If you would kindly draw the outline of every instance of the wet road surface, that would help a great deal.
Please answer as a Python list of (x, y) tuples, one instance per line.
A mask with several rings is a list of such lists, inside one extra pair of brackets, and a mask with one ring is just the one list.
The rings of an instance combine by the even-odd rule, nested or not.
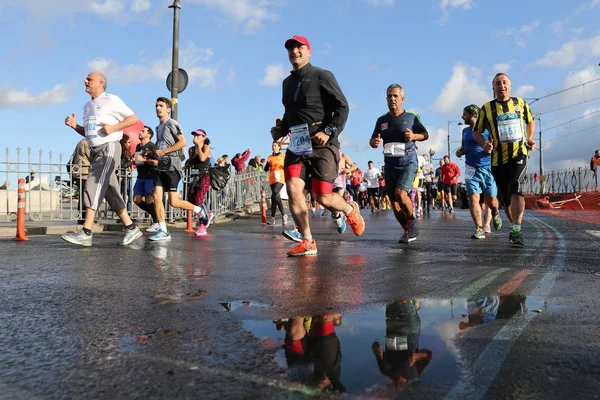
[(0, 294), (0, 398), (30, 399), (79, 398), (298, 398), (336, 396), (336, 390), (351, 398), (428, 398), (451, 399), (502, 398), (553, 399), (600, 398), (600, 244), (600, 226), (527, 211), (524, 226), (525, 249), (509, 247), (507, 226), (484, 240), (471, 240), (472, 224), (467, 209), (450, 214), (435, 212), (420, 219), (421, 236), (408, 246), (397, 243), (401, 233), (390, 211), (373, 214), (363, 211), (368, 228), (362, 237), (337, 233), (331, 219), (314, 215), (310, 219), (320, 253), (315, 257), (288, 258), (285, 253), (295, 245), (280, 235), (282, 226), (262, 226), (254, 216), (210, 227), (210, 234), (199, 238), (174, 229), (172, 242), (153, 243), (145, 239), (125, 248), (117, 246), (121, 234), (114, 232), (95, 234), (93, 248), (78, 248), (64, 242), (57, 236), (35, 236), (23, 243), (0, 239)]

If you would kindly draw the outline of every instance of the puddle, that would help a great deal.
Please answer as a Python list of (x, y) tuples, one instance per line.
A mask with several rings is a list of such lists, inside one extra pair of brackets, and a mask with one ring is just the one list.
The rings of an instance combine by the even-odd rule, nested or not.
[(243, 320), (244, 327), (263, 340), (263, 346), (274, 350), (274, 360), (294, 380), (312, 387), (360, 395), (393, 396), (394, 391), (418, 382), (422, 385), (453, 386), (461, 375), (456, 341), (462, 339), (464, 333), (482, 324), (490, 324), (497, 320), (504, 320), (529, 313), (542, 313), (554, 308), (541, 298), (518, 296), (492, 296), (447, 300), (410, 299), (397, 301), (374, 309), (343, 314), (287, 317), (273, 321)]
[(119, 345), (116, 352), (123, 353), (128, 353), (145, 349), (147, 349), (153, 341), (158, 340), (169, 341), (180, 335), (185, 333), (182, 331), (159, 328), (149, 332), (139, 335), (130, 335), (119, 338)]
[(229, 311), (234, 311), (239, 308), (242, 307), (252, 307), (265, 308), (270, 307), (269, 305), (258, 302), (246, 300), (247, 301), (235, 300), (237, 301), (227, 302), (223, 302), (219, 303), (224, 309), (226, 311), (231, 312)]

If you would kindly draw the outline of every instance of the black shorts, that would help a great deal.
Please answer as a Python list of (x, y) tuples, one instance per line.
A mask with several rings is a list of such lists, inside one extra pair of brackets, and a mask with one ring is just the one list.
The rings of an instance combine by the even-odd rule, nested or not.
[(507, 207), (511, 205), (511, 195), (517, 194), (522, 196), (523, 184), (527, 170), (527, 160), (526, 156), (521, 156), (511, 160), (506, 164), (498, 166), (492, 166), (492, 171), (498, 190), (498, 199), (502, 206)]
[(452, 196), (456, 196), (457, 194), (457, 184), (452, 184), (448, 185), (444, 184), (444, 192), (447, 193), (451, 193)]
[(332, 193), (334, 181), (339, 174), (339, 149), (332, 145), (314, 147), (311, 154), (303, 155), (297, 155), (290, 151), (286, 151), (284, 166), (286, 180), (290, 178), (299, 178), (307, 182), (307, 178), (310, 174), (312, 190), (315, 193), (327, 194)]
[(379, 197), (379, 192), (380, 194), (379, 187), (376, 188), (367, 188), (368, 195), (369, 197), (373, 197), (375, 198)]
[(158, 171), (157, 177), (154, 182), (156, 186), (161, 186), (165, 192), (177, 192), (179, 183), (181, 179), (181, 172), (177, 170), (172, 170), (168, 171)]

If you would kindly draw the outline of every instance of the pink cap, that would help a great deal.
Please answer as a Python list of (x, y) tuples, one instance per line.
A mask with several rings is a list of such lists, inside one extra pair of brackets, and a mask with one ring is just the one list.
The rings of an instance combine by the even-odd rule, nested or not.
[(309, 41), (304, 36), (294, 35), (292, 38), (288, 39), (285, 43), (285, 47), (286, 49), (293, 43), (291, 42), (296, 42), (307, 46), (307, 47), (310, 51), (311, 47)]
[(194, 131), (193, 130), (192, 135), (196, 136), (198, 135), (207, 136), (205, 131), (202, 129), (198, 129)]

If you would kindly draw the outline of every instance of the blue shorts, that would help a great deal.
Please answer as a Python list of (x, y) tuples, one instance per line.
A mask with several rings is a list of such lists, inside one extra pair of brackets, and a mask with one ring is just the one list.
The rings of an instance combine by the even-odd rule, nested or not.
[(385, 172), (386, 188), (388, 195), (392, 201), (396, 199), (395, 190), (400, 189), (405, 191), (410, 194), (412, 190), (413, 183), (418, 169), (405, 169), (385, 168)]
[(467, 195), (476, 194), (482, 194), (488, 197), (497, 197), (497, 188), (495, 180), (492, 174), (491, 167), (489, 166), (483, 166), (477, 168), (472, 179), (468, 180), (465, 179), (465, 183)]
[(148, 195), (152, 195), (154, 191), (154, 183), (153, 179), (137, 179), (134, 186), (133, 192), (134, 196), (141, 195), (143, 196)]

